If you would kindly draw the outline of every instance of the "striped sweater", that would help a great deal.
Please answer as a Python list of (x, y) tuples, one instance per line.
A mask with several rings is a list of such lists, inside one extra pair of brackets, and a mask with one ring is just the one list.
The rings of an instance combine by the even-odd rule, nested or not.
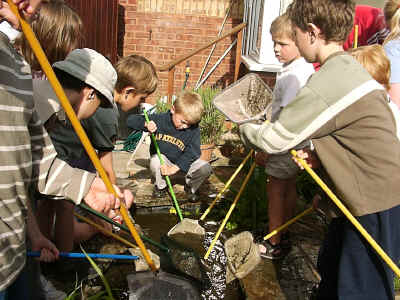
[[(247, 144), (270, 153), (276, 153), (288, 151), (306, 139), (311, 139), (324, 169), (328, 175), (338, 196), (355, 216), (359, 216), (389, 209), (400, 204), (400, 143), (396, 135), (396, 123), (383, 87), (373, 80), (364, 68), (349, 55), (343, 52), (339, 52), (330, 56), (318, 72), (314, 74), (292, 102), (282, 110), (278, 120), (274, 123), (262, 125), (244, 124), (240, 129), (243, 141)], [(336, 215), (331, 209), (331, 215)]]
[(16, 278), (24, 266), (26, 259), (26, 230), (27, 202), (32, 200), (31, 194), (34, 189), (44, 194), (61, 196), (79, 203), (88, 190), (95, 176), (78, 169), (73, 169), (64, 162), (56, 158), (57, 154), (46, 131), (33, 108), (34, 104), (32, 94), (32, 79), (29, 68), (24, 62), (21, 56), (15, 51), (6, 35), (0, 32), (0, 189), (0, 291), (6, 289)]

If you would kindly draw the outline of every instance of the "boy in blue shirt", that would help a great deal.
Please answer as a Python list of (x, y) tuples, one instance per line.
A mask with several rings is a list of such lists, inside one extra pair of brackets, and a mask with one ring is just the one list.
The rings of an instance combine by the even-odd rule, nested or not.
[(137, 130), (148, 131), (155, 134), (155, 138), (162, 154), (165, 164), (161, 165), (157, 156), (155, 146), (152, 144), (150, 148), (150, 169), (152, 174), (155, 179), (154, 197), (163, 197), (167, 191), (167, 184), (162, 176), (172, 176), (181, 172), (185, 174), (185, 191), (187, 192), (189, 201), (195, 202), (197, 197), (196, 192), (205, 179), (209, 177), (211, 173), (211, 167), (209, 163), (200, 159), (200, 131), (199, 124), (204, 110), (201, 97), (197, 93), (191, 92), (183, 92), (168, 112), (159, 114), (153, 114), (149, 116), (150, 122), (146, 124), (144, 116), (138, 115), (132, 115), (128, 117), (127, 122), (128, 128)]

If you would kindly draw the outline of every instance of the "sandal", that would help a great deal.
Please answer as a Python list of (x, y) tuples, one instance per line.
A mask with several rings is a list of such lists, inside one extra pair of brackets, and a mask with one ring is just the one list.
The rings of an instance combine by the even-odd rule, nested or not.
[(261, 248), (260, 251), (260, 255), (263, 259), (264, 258), (272, 260), (277, 260), (282, 258), (283, 256), (283, 252), (280, 243), (279, 243), (275, 245), (271, 244), (268, 240), (260, 243), (260, 246), (262, 246), (265, 248), (265, 252), (261, 252)]

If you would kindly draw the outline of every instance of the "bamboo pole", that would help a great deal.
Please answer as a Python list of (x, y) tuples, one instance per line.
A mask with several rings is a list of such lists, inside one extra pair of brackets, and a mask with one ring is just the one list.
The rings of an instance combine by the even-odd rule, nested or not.
[(267, 240), (278, 233), (304, 216), (314, 210), (312, 206), (301, 213), (297, 216), (293, 218), (284, 224), (275, 229), (263, 238), (265, 239), (263, 240)]
[(221, 198), (222, 195), (225, 191), (231, 184), (234, 179), (244, 166), (249, 158), (251, 157), (254, 151), (252, 148), (245, 158), (232, 175), (223, 188), (216, 197), (207, 209), (203, 214), (200, 219), (201, 220), (203, 221), (211, 210), (215, 205), (217, 201)]
[(204, 257), (204, 259), (208, 259), (209, 256), (215, 244), (223, 230), (226, 224), (242, 193), (253, 172), (255, 167), (256, 167), (256, 163), (254, 161), (243, 183), (228, 212), (218, 230), (213, 240)]
[(373, 248), (379, 255), (388, 265), (399, 278), (400, 276), (400, 270), (397, 266), (385, 252), (376, 242), (371, 236), (358, 221), (342, 203), (329, 188), (320, 178), (309, 166), (303, 159), (297, 156), (297, 151), (293, 150), (290, 152), (293, 156), (311, 176), (339, 208), (342, 212), (348, 219), (356, 228)]
[[(52, 68), (49, 63), (43, 50), (28, 22), (21, 16), (17, 7), (11, 0), (7, 0), (8, 5), (19, 21), (23, 32), (25, 35), (36, 57), (53, 88), (62, 106), (69, 118), (73, 127), (75, 130), (89, 156), (104, 182), (108, 191), (118, 197), (113, 186), (99, 160), (96, 153), (80, 123), (57, 78)], [(125, 204), (121, 200), (120, 211), (122, 216), (142, 252), (143, 255), (150, 267), (154, 272), (157, 271), (156, 267), (134, 227), (128, 216)]]
[(358, 46), (358, 44), (359, 26), (357, 25), (355, 25), (354, 34), (354, 46), (353, 46), (355, 50)]

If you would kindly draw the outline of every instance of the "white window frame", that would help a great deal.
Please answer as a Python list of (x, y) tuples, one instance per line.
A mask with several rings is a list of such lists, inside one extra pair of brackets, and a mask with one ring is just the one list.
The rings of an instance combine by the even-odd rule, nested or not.
[[(276, 59), (273, 49), (273, 43), (270, 31), (270, 26), (274, 19), (286, 11), (287, 6), (291, 3), (292, 0), (245, 0), (244, 15), (244, 22), (247, 23), (243, 36), (242, 61), (250, 71), (280, 72), (282, 64)], [(259, 47), (256, 46), (258, 42)]]

